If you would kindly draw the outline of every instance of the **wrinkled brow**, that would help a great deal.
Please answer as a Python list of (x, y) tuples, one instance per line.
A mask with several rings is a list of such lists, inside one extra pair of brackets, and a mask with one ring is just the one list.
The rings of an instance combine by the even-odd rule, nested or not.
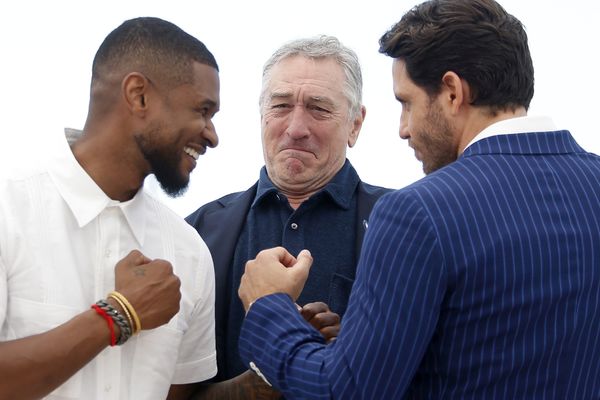
[[(293, 97), (293, 93), (290, 91), (280, 90), (282, 91), (275, 91), (271, 93), (270, 97), (270, 101), (279, 100), (288, 100)], [(328, 97), (322, 96), (310, 96), (307, 102), (312, 103), (326, 104), (332, 106), (336, 105), (334, 101)]]

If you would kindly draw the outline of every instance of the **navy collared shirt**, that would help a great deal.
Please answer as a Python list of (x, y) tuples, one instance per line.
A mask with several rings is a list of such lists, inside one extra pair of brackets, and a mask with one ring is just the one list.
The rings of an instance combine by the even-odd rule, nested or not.
[(325, 187), (305, 201), (295, 210), (290, 206), (286, 197), (278, 191), (269, 178), (264, 167), (261, 169), (256, 195), (248, 214), (247, 219), (236, 246), (231, 277), (232, 300), (230, 301), (226, 341), (227, 353), (225, 380), (246, 371), (247, 367), (243, 365), (238, 352), (238, 339), (244, 315), (244, 310), (237, 294), (246, 261), (255, 258), (259, 251), (278, 246), (282, 246), (295, 256), (303, 249), (310, 250), (314, 261), (304, 289), (297, 302), (299, 305), (319, 301), (327, 303), (332, 311), (344, 315), (355, 274), (356, 264), (355, 244), (356, 240), (356, 216), (358, 175), (347, 159), (345, 164)]

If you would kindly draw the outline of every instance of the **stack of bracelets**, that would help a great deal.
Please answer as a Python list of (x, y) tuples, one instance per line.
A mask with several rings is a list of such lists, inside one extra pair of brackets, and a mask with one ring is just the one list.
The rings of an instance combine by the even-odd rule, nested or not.
[[(110, 345), (112, 346), (124, 344), (131, 336), (141, 332), (141, 323), (135, 310), (126, 298), (120, 292), (114, 291), (108, 294), (108, 298), (113, 298), (122, 309), (126, 318), (116, 309), (105, 300), (100, 300), (91, 307), (106, 320), (111, 334)], [(120, 332), (118, 341), (115, 334), (114, 324), (118, 325)]]

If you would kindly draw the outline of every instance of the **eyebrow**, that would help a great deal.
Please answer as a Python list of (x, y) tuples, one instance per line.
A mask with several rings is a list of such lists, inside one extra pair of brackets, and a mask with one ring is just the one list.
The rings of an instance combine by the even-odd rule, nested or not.
[(272, 92), (269, 98), (272, 101), (278, 99), (286, 99), (292, 97), (292, 92), (286, 91), (275, 91), (273, 92)]
[[(274, 91), (270, 96), (270, 101), (281, 99), (280, 100), (288, 99), (292, 97), (294, 93), (287, 91)], [(311, 96), (308, 98), (308, 102), (312, 102), (334, 106), (335, 102), (328, 97), (320, 96)]]
[(217, 102), (214, 101), (210, 99), (206, 99), (199, 102), (200, 107), (201, 106), (208, 106), (212, 108), (218, 107), (217, 106)]
[(395, 93), (395, 97), (398, 102), (402, 103), (406, 103), (406, 102), (405, 98), (400, 95), (396, 94)]

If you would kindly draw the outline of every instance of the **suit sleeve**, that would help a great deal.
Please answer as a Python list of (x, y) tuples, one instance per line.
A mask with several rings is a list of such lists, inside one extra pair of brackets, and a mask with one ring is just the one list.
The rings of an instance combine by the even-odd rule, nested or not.
[(244, 322), (240, 339), (240, 352), (245, 363), (253, 362), (265, 377), (289, 399), (309, 398), (400, 398), (409, 385), (420, 363), (435, 329), (446, 283), (442, 254), (432, 222), (412, 192), (404, 190), (383, 196), (374, 208), (358, 268), (356, 280), (338, 339), (327, 347), (318, 333), (302, 320), (288, 296), (279, 294), (264, 297), (253, 305)]

